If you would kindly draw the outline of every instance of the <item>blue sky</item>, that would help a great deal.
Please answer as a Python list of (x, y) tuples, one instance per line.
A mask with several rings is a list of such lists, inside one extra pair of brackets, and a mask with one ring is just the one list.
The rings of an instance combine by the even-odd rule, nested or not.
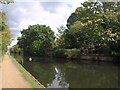
[(5, 5), (2, 6), (2, 10), (6, 12), (7, 12), (7, 16), (11, 32), (13, 36), (14, 40), (11, 44), (12, 45), (16, 44), (17, 40), (17, 37), (21, 35), (20, 32), (21, 30), (26, 29), (29, 25), (40, 24), (44, 24), (50, 26), (51, 28), (55, 33), (55, 34), (57, 33), (57, 29), (55, 29), (61, 25), (63, 25), (65, 26), (67, 22), (68, 17), (70, 16), (72, 12), (74, 12), (77, 7), (83, 2), (87, 0), (74, 0), (74, 3), (73, 0), (25, 0), (15, 0), (15, 2), (11, 4)]

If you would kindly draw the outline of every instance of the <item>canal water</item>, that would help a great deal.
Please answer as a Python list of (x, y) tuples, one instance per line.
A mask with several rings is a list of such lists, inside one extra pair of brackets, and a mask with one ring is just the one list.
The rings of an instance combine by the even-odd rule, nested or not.
[(24, 68), (28, 71), (41, 83), (46, 87), (49, 88), (118, 88), (118, 67), (112, 63), (111, 62), (103, 63), (104, 62), (97, 64), (99, 63), (93, 63), (89, 62), (85, 63), (77, 63), (69, 61), (63, 60), (65, 59), (61, 59), (43, 58), (35, 58), (31, 57), (32, 59), (32, 61), (29, 61), (29, 58), (23, 58), (22, 56), (18, 55), (14, 55), (15, 59), (21, 64), (22, 64)]

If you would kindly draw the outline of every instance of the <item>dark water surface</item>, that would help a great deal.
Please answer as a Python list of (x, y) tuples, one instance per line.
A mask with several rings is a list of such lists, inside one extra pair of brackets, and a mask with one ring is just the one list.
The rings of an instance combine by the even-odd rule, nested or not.
[[(75, 63), (68, 61), (70, 62), (62, 62), (66, 60), (59, 59), (59, 60), (57, 59), (53, 61), (53, 59), (51, 58), (32, 58), (32, 59), (31, 63), (28, 58), (24, 58), (23, 60), (23, 57), (19, 55), (14, 55), (15, 59), (24, 66), (26, 70), (30, 72), (36, 79), (46, 87), (55, 88), (117, 88), (118, 86), (118, 67), (110, 62), (108, 63), (99, 63), (101, 64), (93, 63)], [(60, 62), (57, 62), (58, 61)]]

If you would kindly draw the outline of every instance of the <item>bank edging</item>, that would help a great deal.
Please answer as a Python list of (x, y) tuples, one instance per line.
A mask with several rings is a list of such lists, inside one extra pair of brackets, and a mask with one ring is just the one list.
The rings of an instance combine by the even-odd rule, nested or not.
[(11, 60), (15, 65), (17, 68), (22, 74), (26, 81), (30, 84), (32, 88), (45, 88), (45, 86), (43, 85), (31, 74), (21, 65), (15, 60), (15, 58), (10, 55), (9, 56)]

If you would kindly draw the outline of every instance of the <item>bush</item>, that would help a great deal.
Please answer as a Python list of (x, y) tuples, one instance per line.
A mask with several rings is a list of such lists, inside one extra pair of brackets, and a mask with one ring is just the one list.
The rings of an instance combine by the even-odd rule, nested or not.
[(53, 54), (54, 57), (63, 58), (74, 59), (78, 59), (80, 56), (80, 49), (74, 49), (76, 48), (72, 49), (56, 49), (54, 52), (54, 56)]
[(22, 49), (21, 48), (20, 49), (18, 45), (14, 45), (10, 50), (10, 53), (18, 53), (18, 54), (22, 53)]
[(65, 49), (64, 55), (65, 53), (66, 58), (71, 59), (78, 59), (80, 56), (80, 49), (79, 49), (73, 48), (75, 49)]
[(58, 49), (54, 50), (54, 52), (53, 57), (62, 58), (66, 58), (65, 54), (63, 53), (65, 53), (65, 49)]

